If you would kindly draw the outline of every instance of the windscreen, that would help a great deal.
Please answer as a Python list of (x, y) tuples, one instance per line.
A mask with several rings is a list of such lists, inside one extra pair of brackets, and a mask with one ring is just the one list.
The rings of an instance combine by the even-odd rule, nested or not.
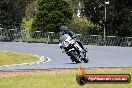
[(60, 37), (60, 42), (62, 42), (66, 40), (69, 36), (68, 34), (65, 34)]

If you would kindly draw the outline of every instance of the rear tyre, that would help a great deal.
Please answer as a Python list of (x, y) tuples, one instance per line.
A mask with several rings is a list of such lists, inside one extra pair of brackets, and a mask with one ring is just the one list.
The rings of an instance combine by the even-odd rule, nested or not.
[(89, 60), (87, 58), (83, 58), (83, 61), (86, 63), (88, 63)]
[(86, 57), (86, 50), (84, 53), (84, 58), (82, 60), (86, 63), (88, 63), (89, 59), (88, 61), (88, 57)]
[(77, 63), (81, 63), (82, 62), (78, 60), (81, 59), (76, 55), (74, 51), (71, 51), (70, 54), (73, 60)]

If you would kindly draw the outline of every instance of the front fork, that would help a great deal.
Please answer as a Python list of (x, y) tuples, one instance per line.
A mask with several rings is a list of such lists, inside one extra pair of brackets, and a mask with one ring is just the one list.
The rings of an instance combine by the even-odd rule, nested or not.
[(74, 48), (77, 52), (79, 56), (80, 60), (81, 60), (86, 57), (86, 53), (80, 46), (78, 47), (79, 46), (74, 46)]

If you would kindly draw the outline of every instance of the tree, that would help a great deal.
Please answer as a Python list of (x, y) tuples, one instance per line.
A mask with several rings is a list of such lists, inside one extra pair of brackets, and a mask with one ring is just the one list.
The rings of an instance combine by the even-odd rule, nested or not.
[(52, 31), (57, 32), (59, 31), (58, 28), (61, 24), (62, 25), (69, 23), (72, 18), (73, 14), (72, 8), (71, 5), (71, 0), (38, 0), (38, 6), (35, 19), (34, 20), (32, 24), (32, 28), (31, 31), (43, 31), (41, 32)]
[(105, 0), (86, 0), (88, 1), (84, 1), (85, 7), (85, 13), (89, 20), (90, 19), (95, 25), (95, 23), (99, 23), (99, 21), (101, 21), (103, 17), (102, 14), (103, 16), (102, 12), (103, 13), (102, 11), (104, 10), (103, 7), (104, 9), (104, 5), (103, 1)]
[(22, 20), (25, 14), (25, 10), (27, 3), (28, 3), (32, 0), (1, 0), (0, 3), (0, 24), (4, 26), (6, 28), (17, 28), (15, 27), (19, 28), (21, 26)]
[(70, 24), (68, 24), (69, 29), (78, 34), (86, 35), (90, 34), (90, 31), (95, 27), (91, 21), (88, 21), (84, 16), (83, 18), (79, 17), (74, 17)]
[[(108, 21), (107, 24), (108, 22), (107, 29), (108, 27), (111, 31), (113, 35), (122, 36), (120, 37), (132, 36), (132, 17), (131, 13), (132, 14), (131, 12), (132, 8), (131, 10), (132, 6), (132, 1), (130, 0), (125, 0), (119, 1), (121, 0), (116, 0), (111, 2), (112, 6), (111, 5), (110, 11), (109, 13), (111, 14), (107, 15), (111, 17), (108, 17)], [(108, 32), (109, 34), (109, 30), (107, 30)]]
[(72, 5), (74, 13), (74, 17), (83, 17), (84, 15), (84, 5), (83, 0), (72, 0)]
[(100, 34), (101, 33), (102, 35), (103, 31), (104, 23), (106, 26), (106, 34), (109, 35), (123, 36), (132, 36), (132, 10), (131, 12), (132, 4), (132, 0), (110, 0), (110, 4), (108, 5), (107, 6), (107, 19), (105, 24), (104, 19), (104, 8), (105, 0), (86, 0), (86, 1), (84, 0), (85, 6), (85, 14), (88, 18), (89, 19), (95, 24), (97, 24), (101, 26)]
[(26, 20), (28, 20), (34, 17), (35, 15), (37, 4), (36, 0), (33, 0), (32, 2), (28, 4), (26, 8), (25, 15)]

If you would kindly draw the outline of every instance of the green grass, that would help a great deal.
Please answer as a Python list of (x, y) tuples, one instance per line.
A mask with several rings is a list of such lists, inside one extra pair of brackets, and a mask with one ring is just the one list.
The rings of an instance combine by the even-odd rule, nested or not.
[(35, 56), (22, 53), (10, 52), (6, 52), (0, 51), (0, 65), (6, 65), (17, 64), (26, 63), (33, 62), (39, 60), (38, 57)]
[[(72, 73), (62, 72), (64, 73), (52, 74), (54, 73), (48, 74), (38, 74), (40, 73), (36, 74), (20, 75), (13, 77), (0, 77), (0, 88), (132, 88), (132, 83), (128, 84), (86, 84), (83, 86), (78, 85), (76, 81), (76, 73)], [(132, 75), (132, 68), (128, 68), (124, 69), (118, 69), (110, 70), (112, 69), (96, 70), (90, 70), (86, 72), (89, 74), (98, 74), (96, 73), (101, 74), (128, 74)]]
[(23, 24), (22, 25), (25, 29), (30, 30), (32, 25), (33, 19), (32, 17), (31, 19), (27, 20), (25, 19), (23, 20)]

